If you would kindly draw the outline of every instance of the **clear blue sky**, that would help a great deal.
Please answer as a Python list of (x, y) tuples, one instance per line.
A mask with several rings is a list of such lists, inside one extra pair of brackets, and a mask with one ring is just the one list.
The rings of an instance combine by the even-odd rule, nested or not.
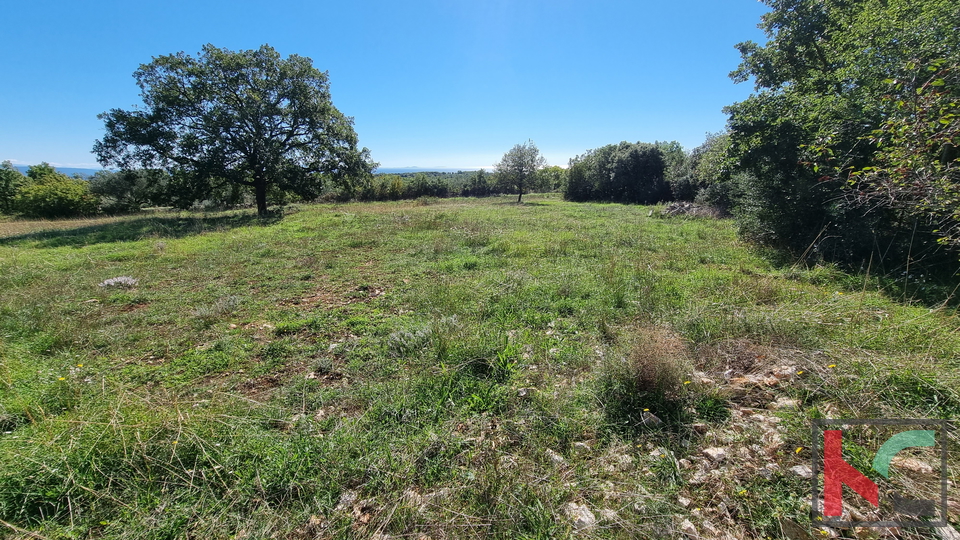
[(34, 0), (5, 2), (0, 57), (0, 159), (26, 165), (45, 161), (64, 167), (99, 168), (90, 150), (104, 130), (96, 115), (112, 108), (129, 109), (140, 102), (132, 71), (153, 57), (183, 51), (195, 56), (206, 42), (233, 50), (254, 49), (267, 42), (282, 55), (297, 54), (312, 58), (316, 67), (329, 72), (334, 105), (353, 118), (361, 143), (383, 167), (489, 167), (514, 145), (532, 138), (552, 165), (566, 165), (568, 159), (587, 150), (619, 141), (678, 140), (688, 151), (702, 142), (706, 132), (720, 131), (726, 123), (721, 107), (749, 96), (751, 84), (734, 85), (726, 76), (740, 61), (733, 44), (743, 40), (765, 41), (756, 26), (766, 8), (756, 0), (304, 0), (248, 1), (164, 0), (91, 2)]

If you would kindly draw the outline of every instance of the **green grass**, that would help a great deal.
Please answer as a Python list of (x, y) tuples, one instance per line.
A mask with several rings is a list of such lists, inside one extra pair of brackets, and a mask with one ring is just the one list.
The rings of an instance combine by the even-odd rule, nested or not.
[[(415, 538), (675, 537), (681, 520), (708, 521), (738, 537), (779, 537), (781, 517), (809, 526), (809, 482), (790, 474), (789, 467), (809, 461), (809, 420), (816, 417), (956, 417), (960, 411), (960, 324), (954, 310), (902, 304), (883, 295), (878, 281), (825, 268), (780, 267), (737, 240), (732, 222), (659, 216), (648, 207), (567, 203), (545, 195), (518, 206), (510, 198), (303, 206), (266, 221), (244, 212), (135, 216), (92, 222), (0, 226), (0, 515), (7, 533), (52, 538), (370, 538), (374, 533)], [(599, 519), (595, 528), (575, 532), (563, 509), (570, 502), (587, 505)], [(706, 481), (700, 451), (722, 445), (733, 457)], [(785, 366), (798, 372), (766, 386), (736, 383), (738, 376), (768, 377)], [(780, 397), (799, 400), (799, 410), (759, 411)], [(103, 281), (121, 275), (139, 280), (134, 288), (99, 287)]]

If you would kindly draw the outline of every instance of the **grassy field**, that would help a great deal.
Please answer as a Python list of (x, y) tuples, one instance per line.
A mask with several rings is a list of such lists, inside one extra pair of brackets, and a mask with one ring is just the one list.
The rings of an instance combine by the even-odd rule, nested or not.
[[(0, 222), (0, 538), (42, 538), (587, 538), (779, 538), (794, 524), (820, 537), (857, 533), (819, 528), (810, 520), (810, 482), (796, 469), (811, 461), (810, 421), (815, 418), (956, 418), (960, 412), (960, 321), (954, 307), (912, 305), (885, 296), (874, 277), (849, 275), (832, 268), (777, 265), (737, 240), (731, 221), (661, 216), (651, 207), (567, 203), (550, 196), (532, 196), (521, 206), (506, 198), (304, 206), (265, 222), (245, 212), (135, 216), (90, 222)], [(951, 519), (957, 523), (957, 437), (949, 440)], [(921, 529), (901, 529), (902, 538), (929, 538)], [(124, 276), (136, 284), (100, 284)], [(935, 462), (919, 451), (914, 462)]]

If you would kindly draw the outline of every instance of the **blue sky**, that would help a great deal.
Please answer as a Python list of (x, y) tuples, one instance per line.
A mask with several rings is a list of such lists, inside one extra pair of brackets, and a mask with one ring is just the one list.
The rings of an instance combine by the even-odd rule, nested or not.
[(96, 2), (13, 0), (4, 3), (3, 39), (0, 48), (0, 159), (28, 165), (44, 161), (66, 167), (99, 168), (90, 150), (104, 130), (96, 115), (113, 108), (129, 109), (141, 102), (131, 73), (153, 57), (183, 51), (195, 56), (206, 42), (233, 50), (254, 49), (267, 42), (283, 56), (294, 54), (310, 57), (319, 69), (329, 71), (334, 105), (353, 119), (361, 143), (383, 167), (489, 168), (514, 145), (532, 138), (551, 165), (566, 165), (568, 159), (589, 149), (622, 141), (678, 140), (688, 151), (726, 124), (721, 108), (750, 95), (751, 84), (734, 85), (727, 75), (740, 61), (733, 44), (744, 40), (765, 41), (756, 25), (767, 8), (756, 0), (366, 0), (310, 1), (100, 0)]

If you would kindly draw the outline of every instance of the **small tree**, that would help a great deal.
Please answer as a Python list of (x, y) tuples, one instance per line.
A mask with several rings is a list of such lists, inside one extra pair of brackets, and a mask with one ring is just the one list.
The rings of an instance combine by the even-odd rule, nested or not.
[(166, 168), (191, 177), (195, 188), (210, 179), (221, 179), (253, 188), (259, 214), (267, 213), (267, 196), (270, 186), (309, 198), (319, 195), (322, 179), (344, 180), (352, 176), (368, 176), (375, 167), (366, 149), (358, 150), (352, 119), (345, 116), (332, 105), (327, 74), (314, 68), (309, 58), (293, 55), (284, 59), (267, 44), (256, 50), (235, 52), (206, 45), (198, 59), (180, 53), (156, 58), (134, 73), (146, 107), (131, 111), (116, 109), (98, 116), (105, 121), (106, 135), (95, 143), (94, 151), (102, 165), (115, 164), (125, 169), (137, 165), (148, 168)]
[(26, 181), (26, 177), (18, 170), (14, 167), (10, 161), (4, 161), (0, 167), (0, 213), (12, 213), (14, 209), (14, 198), (17, 192)]
[(944, 66), (944, 61), (936, 61), (926, 68), (929, 78), (904, 81), (892, 80), (890, 100), (896, 102), (896, 111), (867, 138), (879, 148), (874, 163), (850, 174), (847, 200), (858, 206), (891, 208), (913, 218), (934, 223), (939, 241), (960, 252), (960, 142), (960, 65)]
[(522, 196), (531, 184), (538, 170), (546, 166), (546, 161), (532, 140), (528, 140), (527, 143), (516, 145), (504, 155), (500, 162), (494, 166), (498, 184), (510, 190), (518, 193), (518, 204), (522, 202)]

